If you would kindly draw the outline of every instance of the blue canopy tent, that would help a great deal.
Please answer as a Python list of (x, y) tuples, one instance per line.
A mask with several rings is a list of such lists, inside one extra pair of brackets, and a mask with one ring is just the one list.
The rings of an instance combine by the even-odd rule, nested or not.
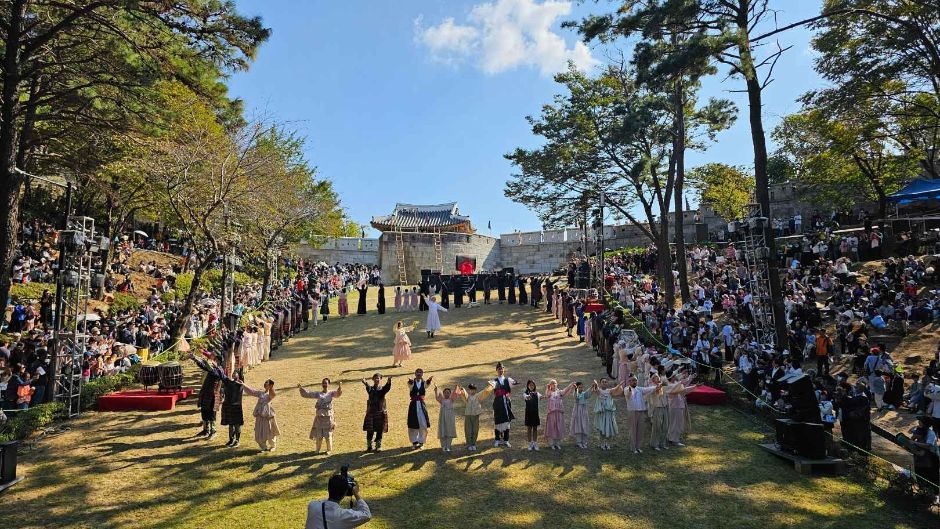
[(890, 201), (905, 204), (923, 200), (940, 199), (940, 179), (916, 179), (904, 187), (886, 198)]

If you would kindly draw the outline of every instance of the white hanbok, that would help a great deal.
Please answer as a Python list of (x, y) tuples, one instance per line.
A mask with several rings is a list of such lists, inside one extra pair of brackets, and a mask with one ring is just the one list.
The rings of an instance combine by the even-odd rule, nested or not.
[(436, 302), (432, 301), (428, 301), (428, 311), (426, 327), (426, 331), (431, 332), (437, 331), (441, 329), (441, 324), (438, 311), (448, 312), (448, 310)]

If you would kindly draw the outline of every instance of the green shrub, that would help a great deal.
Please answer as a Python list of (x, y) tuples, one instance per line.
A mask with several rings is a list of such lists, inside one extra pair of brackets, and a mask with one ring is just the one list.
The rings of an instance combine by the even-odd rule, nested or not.
[(38, 404), (23, 411), (13, 411), (6, 415), (11, 419), (0, 428), (0, 442), (25, 439), (35, 431), (46, 427), (55, 421), (64, 418), (64, 404), (57, 402)]
[(129, 372), (95, 379), (91, 380), (83, 385), (81, 395), (81, 409), (86, 410), (93, 409), (97, 402), (98, 397), (105, 394), (125, 389), (135, 383), (134, 374)]
[(48, 290), (54, 294), (56, 285), (48, 283), (20, 283), (11, 285), (10, 294), (11, 298), (14, 302), (28, 300), (32, 300), (38, 302), (42, 296), (43, 290)]
[(114, 298), (111, 304), (111, 309), (113, 313), (118, 314), (129, 310), (136, 311), (141, 305), (140, 301), (133, 295), (124, 293), (114, 293)]

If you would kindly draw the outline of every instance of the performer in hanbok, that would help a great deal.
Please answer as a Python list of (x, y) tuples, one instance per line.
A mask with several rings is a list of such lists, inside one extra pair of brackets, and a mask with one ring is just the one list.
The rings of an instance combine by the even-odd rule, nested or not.
[(394, 307), (396, 312), (401, 312), (403, 307), (402, 300), (402, 291), (400, 286), (397, 286), (395, 290), (394, 303)]
[(479, 433), (479, 417), (482, 412), (482, 401), (493, 388), (487, 385), (482, 392), (477, 392), (477, 387), (473, 384), (469, 384), (466, 389), (461, 388), (458, 384), (456, 392), (465, 400), (464, 426), (465, 437), (468, 451), (477, 451), (476, 445)]
[(318, 325), (319, 316), (318, 316), (321, 298), (319, 292), (314, 292), (311, 296), (311, 317), (314, 327)]
[(224, 397), (221, 408), (221, 424), (229, 427), (229, 440), (225, 445), (233, 448), (239, 446), (241, 428), (244, 423), (242, 404), (242, 397), (243, 393), (241, 383), (243, 379), (241, 370), (237, 370), (233, 374), (231, 378), (223, 376), (222, 380), (223, 392)]
[(378, 314), (385, 314), (386, 310), (386, 305), (384, 284), (380, 282), (379, 284), (378, 293), (377, 308)]
[(426, 405), (424, 401), (427, 389), (427, 385), (432, 382), (433, 376), (428, 378), (426, 382), (423, 378), (423, 370), (418, 368), (415, 372), (415, 378), (408, 381), (410, 399), (407, 422), (410, 440), (414, 449), (418, 449), (422, 448), (426, 441), (427, 431), (431, 424), (429, 418)]
[(320, 302), (320, 313), (323, 317), (323, 321), (326, 322), (328, 319), (330, 312), (329, 302), (330, 298), (328, 291), (324, 290)]
[(307, 391), (298, 384), (298, 388), (302, 398), (317, 399), (315, 407), (316, 411), (315, 418), (310, 433), (309, 438), (316, 441), (316, 454), (321, 453), (322, 442), (326, 439), (326, 454), (330, 454), (332, 450), (332, 435), (335, 428), (335, 422), (333, 408), (333, 399), (338, 398), (342, 395), (342, 383), (337, 383), (337, 390), (329, 391), (330, 379), (325, 377), (321, 382), (322, 391)]
[(450, 388), (445, 388), (442, 393), (435, 384), (434, 389), (435, 397), (440, 405), (438, 421), (438, 436), (443, 452), (452, 452), (452, 443), (456, 436), (456, 421), (454, 408), (453, 393)]
[(496, 275), (497, 281), (497, 292), (499, 304), (502, 304), (506, 299), (506, 283), (507, 277), (501, 272)]
[(667, 449), (668, 417), (668, 399), (658, 374), (652, 374), (650, 381), (656, 388), (647, 398), (651, 423), (650, 444), (651, 448), (657, 451)]
[(601, 438), (601, 443), (600, 448), (603, 450), (611, 450), (611, 440), (619, 431), (616, 416), (616, 407), (613, 397), (617, 396), (623, 393), (623, 388), (619, 384), (613, 388), (608, 388), (608, 379), (602, 378), (599, 383), (595, 380), (592, 389), (596, 396), (594, 408), (594, 426)]
[(628, 435), (630, 444), (627, 449), (632, 449), (635, 454), (642, 454), (642, 445), (646, 432), (646, 420), (648, 413), (648, 408), (646, 400), (647, 396), (663, 386), (659, 383), (648, 386), (638, 386), (638, 382), (637, 377), (631, 375), (629, 382), (629, 386), (623, 390), (627, 405), (627, 421)]
[(575, 404), (572, 415), (569, 431), (579, 448), (588, 449), (588, 439), (592, 428), (588, 406), (591, 396), (591, 392), (584, 389), (582, 382), (575, 382)]
[(673, 374), (668, 378), (669, 384), (665, 392), (668, 399), (668, 427), (667, 438), (668, 442), (680, 447), (685, 446), (682, 442), (682, 438), (690, 426), (690, 417), (685, 396), (697, 387), (696, 385), (685, 385), (684, 381), (679, 379), (677, 375)]
[(496, 368), (497, 376), (489, 382), (494, 391), (494, 399), (493, 403), (495, 430), (494, 431), (494, 447), (504, 446), (510, 448), (509, 437), (511, 422), (515, 418), (512, 412), (510, 397), (513, 385), (518, 384), (515, 380), (507, 376), (505, 368), (501, 363), (497, 363)]
[(564, 405), (563, 398), (576, 388), (574, 382), (568, 386), (563, 390), (559, 390), (557, 386), (557, 381), (553, 379), (548, 383), (545, 394), (548, 399), (548, 410), (545, 429), (545, 436), (548, 441), (549, 447), (553, 450), (561, 450), (561, 441), (565, 435), (564, 412)]
[(538, 426), (540, 425), (539, 408), (539, 402), (543, 396), (537, 389), (535, 382), (530, 379), (526, 383), (526, 388), (524, 392), (525, 409), (524, 422), (526, 429), (528, 446), (528, 450), (533, 451), (538, 451), (539, 449), (537, 440), (538, 436)]
[(431, 296), (427, 302), (428, 308), (428, 312), (426, 326), (426, 330), (428, 338), (433, 338), (436, 331), (441, 330), (441, 325), (439, 311), (448, 312), (448, 310), (437, 303), (437, 299), (435, 296)]
[(264, 390), (256, 390), (244, 384), (243, 385), (243, 391), (247, 394), (255, 396), (258, 400), (252, 414), (255, 418), (255, 440), (263, 452), (272, 451), (276, 450), (277, 437), (280, 435), (275, 416), (275, 411), (271, 403), (276, 396), (273, 380), (269, 379), (264, 383)]
[(338, 313), (341, 318), (344, 319), (348, 316), (349, 312), (348, 303), (348, 297), (346, 287), (340, 289), (338, 296)]
[(395, 336), (394, 340), (393, 355), (393, 367), (401, 367), (403, 362), (410, 359), (412, 354), (411, 347), (411, 341), (407, 334), (415, 329), (415, 326), (406, 327), (403, 321), (399, 320), (394, 326), (393, 331)]
[[(391, 387), (391, 377), (389, 377), (385, 384), (381, 385), (382, 376), (376, 372), (372, 377), (372, 386), (364, 378), (362, 381), (366, 388), (367, 394), (367, 408), (363, 424), (363, 429), (366, 433), (367, 451), (379, 452), (381, 448), (383, 435), (388, 432), (388, 422), (386, 402), (386, 396)], [(373, 449), (373, 437), (375, 444)]]
[(418, 307), (418, 298), (416, 286), (407, 292), (407, 311), (416, 311)]
[(198, 402), (201, 414), (202, 424), (202, 429), (196, 436), (204, 436), (208, 439), (212, 439), (216, 434), (215, 423), (218, 409), (222, 401), (220, 393), (221, 380), (224, 375), (222, 369), (214, 362), (210, 363), (207, 359), (198, 357), (190, 351), (189, 356), (196, 365), (206, 373), (200, 390)]
[(357, 287), (358, 295), (359, 293), (358, 301), (357, 314), (362, 315), (367, 314), (366, 301), (367, 294), (368, 288), (368, 283), (362, 280)]

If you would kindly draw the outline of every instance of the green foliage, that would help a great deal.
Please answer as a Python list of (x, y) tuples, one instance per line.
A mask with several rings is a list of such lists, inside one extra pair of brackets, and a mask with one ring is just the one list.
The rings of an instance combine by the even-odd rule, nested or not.
[(133, 295), (119, 292), (115, 292), (113, 301), (110, 306), (112, 311), (116, 314), (119, 314), (128, 311), (135, 311), (140, 308), (141, 302)]
[(35, 405), (24, 411), (13, 411), (8, 413), (9, 420), (0, 429), (0, 442), (25, 439), (37, 430), (44, 428), (56, 421), (64, 418), (64, 404), (56, 402)]
[(687, 176), (691, 187), (698, 189), (701, 202), (715, 211), (718, 216), (726, 220), (732, 220), (742, 218), (746, 212), (746, 207), (752, 200), (755, 183), (753, 177), (745, 172), (743, 168), (731, 166), (720, 163), (710, 163), (694, 168)]
[(134, 384), (135, 382), (133, 373), (127, 372), (110, 376), (102, 377), (91, 380), (83, 384), (81, 395), (81, 409), (86, 410), (93, 409), (97, 402), (98, 397), (113, 392), (120, 391)]
[[(175, 289), (171, 289), (160, 297), (166, 302), (176, 299), (183, 299), (188, 295), (192, 287), (194, 272), (185, 272), (187, 273), (178, 274), (176, 278)], [(222, 269), (210, 269), (203, 274), (200, 285), (200, 289), (209, 292), (219, 292), (222, 288)], [(252, 283), (260, 281), (244, 272), (235, 271), (233, 274), (233, 281), (236, 288)]]
[(11, 285), (10, 296), (14, 302), (21, 301), (30, 300), (37, 303), (41, 298), (44, 291), (47, 290), (53, 294), (55, 291), (55, 284), (49, 283), (19, 283)]

